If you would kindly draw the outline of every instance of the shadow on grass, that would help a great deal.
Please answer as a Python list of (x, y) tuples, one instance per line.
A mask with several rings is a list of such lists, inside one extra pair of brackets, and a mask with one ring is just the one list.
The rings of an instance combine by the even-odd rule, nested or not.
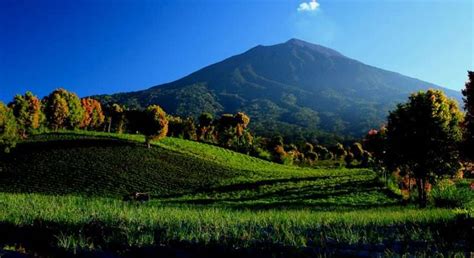
[[(358, 243), (350, 242), (341, 235), (346, 232), (344, 225), (324, 225), (320, 228), (313, 231), (302, 231), (309, 244), (304, 248), (297, 244), (286, 246), (272, 238), (264, 239), (250, 239), (242, 241), (238, 236), (225, 236), (220, 240), (207, 242), (178, 239), (166, 233), (172, 228), (148, 228), (150, 235), (154, 240), (149, 243), (139, 244), (130, 244), (127, 240), (140, 232), (132, 232), (124, 225), (109, 224), (92, 219), (79, 224), (60, 223), (41, 220), (35, 220), (31, 225), (17, 225), (9, 223), (0, 223), (0, 249), (5, 246), (14, 246), (19, 247), (35, 257), (183, 257), (191, 258), (214, 257), (256, 257), (260, 258), (281, 257), (382, 257), (387, 255), (386, 250), (397, 256), (406, 253), (422, 253), (425, 258), (441, 253), (450, 258), (453, 252), (468, 255), (472, 250), (472, 233), (470, 229), (473, 219), (458, 217), (451, 221), (416, 225), (420, 232), (435, 228), (438, 233), (432, 238), (420, 238), (412, 239), (406, 224), (380, 225), (371, 224), (360, 226), (353, 226), (350, 233), (359, 236), (371, 231), (371, 238)], [(85, 238), (86, 242), (85, 246), (73, 241), (68, 246), (63, 246), (65, 237), (71, 237), (76, 240)], [(267, 226), (255, 230), (268, 230)], [(335, 239), (334, 234), (342, 236)]]
[[(347, 177), (350, 181), (350, 176), (344, 175), (338, 176), (328, 176), (284, 179), (266, 180), (250, 183), (243, 183), (213, 188), (203, 191), (195, 193), (205, 197), (195, 198), (184, 195), (164, 196), (159, 197), (163, 203), (174, 204), (205, 205), (224, 205), (231, 208), (240, 209), (262, 210), (267, 209), (286, 209), (309, 208), (318, 210), (351, 209), (362, 209), (395, 206), (400, 205), (401, 201), (397, 195), (393, 193), (376, 180), (366, 180), (341, 182), (336, 184), (323, 185), (311, 185), (312, 180), (313, 181)], [(378, 199), (372, 200), (365, 200), (360, 198), (354, 201), (351, 197), (368, 193), (379, 194), (386, 197), (391, 202), (379, 202)], [(307, 183), (302, 187), (297, 183)], [(337, 201), (327, 201), (332, 199)]]

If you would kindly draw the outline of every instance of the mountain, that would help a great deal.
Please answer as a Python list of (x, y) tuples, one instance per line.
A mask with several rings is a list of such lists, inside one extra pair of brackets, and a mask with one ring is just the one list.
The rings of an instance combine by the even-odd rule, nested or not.
[(364, 64), (356, 60), (349, 58), (334, 50), (297, 39), (292, 39), (284, 43), (270, 46), (257, 46), (243, 53), (206, 67), (176, 81), (135, 92), (95, 96), (102, 101), (122, 103), (129, 107), (145, 107), (151, 104), (159, 104), (169, 113), (184, 116), (197, 116), (203, 112), (218, 114), (243, 111), (249, 114), (252, 119), (250, 127), (260, 135), (271, 135), (277, 133), (290, 137), (311, 137), (329, 133), (359, 137), (364, 134), (371, 128), (377, 127), (384, 123), (389, 111), (398, 103), (406, 100), (410, 93), (431, 88), (442, 89), (450, 96), (460, 100), (461, 93), (426, 82)]

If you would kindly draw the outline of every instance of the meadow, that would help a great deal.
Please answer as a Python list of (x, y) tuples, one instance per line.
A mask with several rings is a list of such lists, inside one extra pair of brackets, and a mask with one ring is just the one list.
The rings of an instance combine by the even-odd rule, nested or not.
[[(317, 255), (360, 256), (414, 254), (426, 255), (467, 256), (472, 250), (472, 206), (465, 209), (419, 208), (401, 203), (401, 197), (387, 188), (374, 171), (369, 169), (323, 168), (316, 169), (276, 164), (214, 146), (175, 138), (166, 138), (153, 144), (151, 149), (146, 148), (141, 135), (113, 134), (79, 131), (66, 131), (33, 136), (21, 143), (11, 153), (0, 158), (0, 231), (5, 233), (0, 238), (0, 244), (5, 249), (32, 251), (49, 255), (59, 253), (63, 256), (92, 252), (109, 252), (126, 256), (152, 256), (158, 252), (170, 252), (170, 258), (179, 251), (191, 257), (221, 256), (227, 254), (266, 257), (309, 257)], [(134, 191), (150, 193), (152, 200), (143, 203), (122, 201), (122, 197)]]

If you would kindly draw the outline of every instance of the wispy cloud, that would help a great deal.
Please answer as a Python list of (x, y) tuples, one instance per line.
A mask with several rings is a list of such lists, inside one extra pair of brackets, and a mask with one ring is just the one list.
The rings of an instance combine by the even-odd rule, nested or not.
[(300, 12), (310, 12), (315, 11), (319, 8), (320, 4), (315, 1), (317, 0), (313, 0), (310, 2), (304, 2), (299, 5), (297, 9), (299, 13)]

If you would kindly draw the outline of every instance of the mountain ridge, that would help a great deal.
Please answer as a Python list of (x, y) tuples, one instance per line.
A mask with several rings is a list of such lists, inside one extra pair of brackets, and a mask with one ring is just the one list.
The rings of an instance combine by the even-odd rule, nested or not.
[(261, 135), (271, 135), (278, 134), (308, 138), (314, 136), (314, 132), (347, 135), (358, 137), (364, 134), (368, 129), (380, 126), (396, 103), (404, 101), (410, 93), (431, 88), (441, 89), (459, 101), (461, 97), (461, 93), (394, 72), (371, 66), (345, 56), (336, 50), (297, 39), (291, 39), (283, 43), (267, 46), (258, 45), (246, 51), (205, 67), (177, 80), (140, 91), (107, 95), (93, 96), (105, 102), (117, 102), (135, 108), (142, 108), (152, 104), (158, 104), (164, 107), (167, 112), (178, 115), (196, 117), (203, 112), (218, 114), (242, 111), (247, 112), (252, 119), (251, 127)]

